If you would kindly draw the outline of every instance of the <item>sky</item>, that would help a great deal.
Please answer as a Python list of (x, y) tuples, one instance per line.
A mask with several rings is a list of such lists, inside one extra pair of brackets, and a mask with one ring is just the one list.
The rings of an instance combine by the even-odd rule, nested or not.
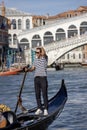
[(49, 14), (50, 16), (60, 14), (58, 13), (62, 13), (70, 10), (74, 10), (76, 9), (80, 6), (87, 6), (87, 0), (5, 0), (0, 0), (0, 5), (2, 2), (3, 1), (4, 1), (5, 6), (8, 8), (15, 8), (19, 10), (23, 11), (27, 13), (39, 15), (45, 15)]

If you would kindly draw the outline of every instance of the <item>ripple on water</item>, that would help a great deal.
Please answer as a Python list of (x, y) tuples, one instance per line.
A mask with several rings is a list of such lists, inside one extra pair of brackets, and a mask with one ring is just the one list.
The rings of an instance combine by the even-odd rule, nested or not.
[[(61, 86), (61, 80), (64, 79), (65, 79), (65, 83), (67, 88), (68, 95), (68, 99), (62, 112), (58, 118), (52, 123), (48, 129), (49, 130), (87, 130), (87, 91), (87, 69), (78, 68), (74, 68), (72, 69), (66, 68), (66, 69), (59, 71), (52, 70), (48, 70), (48, 84), (49, 82), (48, 92), (49, 98), (51, 98)], [(20, 74), (20, 75), (4, 77), (0, 77), (0, 102), (5, 104), (11, 107), (12, 110), (14, 110), (16, 105), (17, 99), (18, 94), (21, 86), (24, 74)], [(34, 88), (33, 77), (33, 73), (27, 73), (27, 77), (26, 78), (22, 95), (23, 103), (24, 106), (29, 109), (35, 106), (36, 106), (36, 102)], [(19, 108), (18, 111), (19, 112), (20, 112)], [(32, 102), (31, 100), (32, 98)]]

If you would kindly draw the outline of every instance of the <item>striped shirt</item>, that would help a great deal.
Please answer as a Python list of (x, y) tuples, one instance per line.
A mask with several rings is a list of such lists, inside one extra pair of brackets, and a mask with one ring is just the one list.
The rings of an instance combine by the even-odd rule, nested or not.
[(48, 59), (47, 59), (43, 57), (39, 58), (35, 58), (33, 65), (35, 68), (35, 73), (34, 77), (39, 76), (47, 76), (47, 67)]

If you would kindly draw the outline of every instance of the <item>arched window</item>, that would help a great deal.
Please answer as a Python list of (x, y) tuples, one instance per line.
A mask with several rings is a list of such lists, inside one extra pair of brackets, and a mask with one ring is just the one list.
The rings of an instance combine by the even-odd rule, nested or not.
[(58, 28), (60, 29), (57, 29), (56, 34), (56, 41), (61, 41), (59, 40), (65, 39), (65, 32), (62, 28)]
[(16, 45), (17, 45), (17, 35), (15, 33), (13, 36), (13, 44)]
[(26, 28), (27, 30), (30, 29), (30, 20), (28, 18), (26, 21)]
[(78, 34), (78, 31), (75, 25), (70, 25), (68, 29), (68, 38), (74, 37), (75, 36)]
[(53, 34), (49, 31), (45, 33), (43, 38), (44, 40), (44, 45), (48, 44), (52, 42), (53, 42)]
[(87, 22), (85, 21), (81, 23), (80, 26), (80, 35), (85, 33), (86, 31), (87, 33)]
[(21, 29), (21, 25), (22, 25), (21, 19), (19, 19), (18, 22), (18, 29), (20, 30)]
[(23, 52), (24, 50), (29, 48), (29, 43), (28, 39), (24, 38), (20, 40), (20, 43), (19, 43), (22, 50)]
[(27, 42), (29, 41), (25, 38), (24, 38), (19, 41), (23, 43)]
[(39, 46), (41, 46), (41, 39), (39, 35), (34, 35), (32, 38), (32, 48)]
[(13, 25), (13, 29), (16, 29), (16, 20), (14, 19), (13, 18), (11, 24)]

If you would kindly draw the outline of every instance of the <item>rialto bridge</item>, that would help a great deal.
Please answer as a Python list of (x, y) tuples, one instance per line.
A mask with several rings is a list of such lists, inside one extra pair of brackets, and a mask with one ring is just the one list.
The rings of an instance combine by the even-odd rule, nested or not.
[(62, 41), (58, 42), (55, 42), (49, 45), (46, 45), (45, 48), (48, 56), (49, 62), (48, 60), (48, 65), (50, 65), (57, 60), (67, 53), (74, 49), (86, 44), (87, 44), (87, 34), (83, 34), (85, 35), (81, 35), (80, 37), (74, 37), (67, 40)]
[(50, 23), (43, 26), (37, 27), (32, 29), (28, 31), (25, 31), (19, 34), (18, 37), (18, 41), (21, 47), (27, 49), (31, 50), (36, 47), (39, 46), (44, 46), (46, 49), (49, 59), (49, 65), (53, 63), (56, 59), (58, 59), (65, 54), (70, 51), (74, 49), (83, 45), (87, 44), (86, 31), (87, 33), (87, 13), (84, 14), (65, 19), (56, 20)]

